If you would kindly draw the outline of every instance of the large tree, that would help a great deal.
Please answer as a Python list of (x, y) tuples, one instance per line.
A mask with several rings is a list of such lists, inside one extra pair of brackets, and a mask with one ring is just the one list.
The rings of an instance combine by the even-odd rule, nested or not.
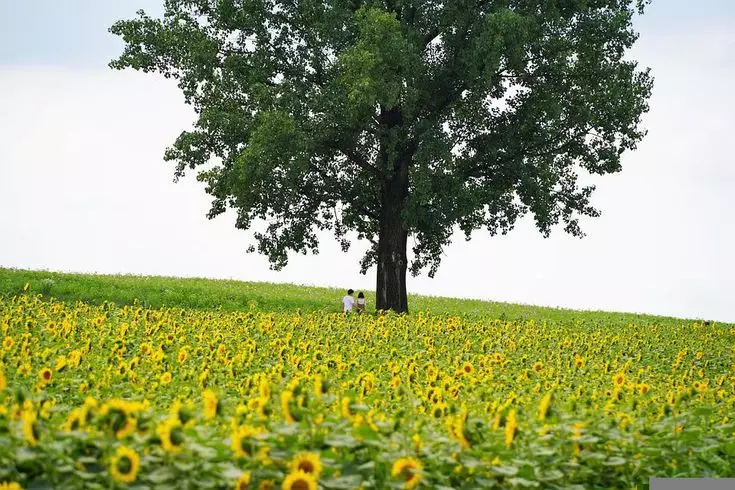
[(377, 263), (377, 308), (406, 312), (407, 238), (413, 237), (411, 272), (417, 274), (426, 267), (432, 277), (457, 227), (469, 238), (474, 229), (485, 228), (491, 235), (510, 231), (519, 217), (530, 212), (544, 236), (558, 223), (570, 234), (580, 236), (579, 217), (600, 214), (589, 202), (593, 187), (577, 183), (581, 175), (618, 172), (623, 151), (633, 149), (645, 134), (639, 124), (652, 88), (652, 78), (625, 54), (638, 38), (631, 25), (647, 0), (166, 0), (163, 18), (152, 18), (141, 10), (135, 19), (116, 22), (110, 30), (125, 40), (125, 50), (110, 66), (157, 72), (177, 80), (186, 100), (199, 116), (194, 128), (183, 132), (165, 154), (165, 159), (176, 163), (175, 178), (194, 168), (213, 198), (210, 219), (231, 208), (237, 211), (236, 227), (247, 230), (256, 218), (267, 221), (265, 231), (253, 234), (259, 249), (276, 269), (286, 266), (289, 251), (317, 253), (319, 230), (330, 229), (347, 250), (347, 231), (372, 244), (362, 261), (362, 271)]

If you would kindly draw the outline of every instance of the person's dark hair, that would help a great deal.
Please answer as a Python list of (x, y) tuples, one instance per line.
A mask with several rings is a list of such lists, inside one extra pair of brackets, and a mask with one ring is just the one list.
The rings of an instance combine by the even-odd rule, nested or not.
[(363, 292), (359, 292), (357, 297), (360, 298), (364, 298), (364, 296)]
[(348, 295), (352, 295), (354, 292), (354, 290), (352, 289), (348, 289), (347, 293)]

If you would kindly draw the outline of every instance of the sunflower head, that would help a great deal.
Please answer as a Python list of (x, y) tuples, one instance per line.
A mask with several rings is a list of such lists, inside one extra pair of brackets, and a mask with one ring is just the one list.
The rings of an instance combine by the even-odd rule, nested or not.
[(421, 479), (422, 464), (417, 460), (410, 457), (398, 458), (393, 464), (391, 473), (393, 477), (402, 479), (404, 482), (403, 488), (410, 489), (415, 487)]
[(221, 405), (219, 400), (215, 393), (211, 390), (208, 389), (203, 392), (202, 397), (204, 408), (204, 416), (207, 420), (211, 420), (215, 418), (219, 413), (221, 409)]
[(133, 434), (137, 426), (137, 421), (134, 417), (126, 415), (122, 415), (122, 418), (118, 418), (122, 422), (118, 425), (113, 427), (115, 431), (115, 435), (117, 439), (122, 439), (128, 436)]
[(114, 456), (111, 461), (111, 466), (110, 471), (113, 478), (117, 481), (125, 483), (129, 483), (135, 481), (140, 465), (140, 458), (136, 452), (132, 449), (127, 447), (118, 447)]
[(4, 340), (2, 345), (5, 350), (11, 350), (15, 343), (12, 337), (8, 336), (6, 336)]
[(175, 417), (170, 417), (156, 427), (156, 433), (160, 439), (162, 448), (167, 452), (174, 453), (181, 451), (184, 441), (184, 435), (181, 429), (181, 423), (179, 419)]
[(515, 438), (518, 428), (515, 409), (508, 414), (506, 421), (505, 430), (505, 442), (508, 447), (511, 446)]
[(271, 480), (263, 480), (259, 483), (258, 488), (258, 490), (274, 490), (275, 488), (275, 483)]
[(186, 425), (189, 421), (193, 420), (193, 415), (190, 402), (182, 402), (181, 400), (177, 400), (171, 405), (170, 413), (179, 419), (182, 425)]
[(548, 415), (551, 404), (552, 398), (552, 392), (548, 392), (542, 399), (539, 406), (539, 420), (544, 421)]
[(240, 476), (236, 483), (235, 488), (235, 490), (245, 490), (247, 489), (249, 485), (251, 480), (251, 476), (250, 472), (243, 472)]
[(341, 412), (342, 416), (348, 419), (351, 419), (354, 415), (351, 409), (350, 404), (351, 406), (351, 401), (349, 397), (343, 397), (342, 401), (341, 402)]
[(296, 421), (291, 409), (291, 403), (294, 398), (294, 395), (292, 391), (287, 390), (282, 392), (281, 391), (280, 400), (282, 414), (285, 420), (289, 423), (295, 423)]
[(290, 473), (284, 480), (282, 487), (283, 490), (317, 490), (317, 482), (313, 475), (299, 471)]
[(39, 433), (36, 413), (31, 409), (25, 409), (22, 413), (22, 427), (25, 440), (32, 446), (38, 445), (39, 437)]
[(84, 407), (80, 408), (77, 408), (71, 411), (65, 423), (64, 427), (67, 432), (71, 432), (80, 430), (85, 427), (86, 421), (86, 411)]
[(255, 446), (253, 438), (264, 431), (260, 429), (247, 425), (235, 427), (232, 435), (231, 442), (231, 447), (236, 457), (240, 458), (254, 455)]
[(50, 382), (52, 378), (52, 372), (50, 368), (46, 367), (39, 371), (39, 377), (42, 383), (46, 384)]
[(304, 452), (296, 455), (292, 460), (291, 469), (293, 473), (300, 471), (312, 475), (317, 480), (322, 470), (322, 465), (318, 454)]

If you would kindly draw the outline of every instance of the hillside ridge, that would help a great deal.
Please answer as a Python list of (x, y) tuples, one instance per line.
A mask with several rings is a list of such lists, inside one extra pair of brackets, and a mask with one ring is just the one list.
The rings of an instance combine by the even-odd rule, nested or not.
[[(132, 274), (96, 274), (7, 268), (0, 267), (0, 295), (9, 296), (22, 293), (37, 294), (67, 302), (81, 301), (93, 304), (111, 302), (121, 305), (137, 303), (150, 308), (171, 307), (202, 309), (244, 310), (253, 307), (261, 310), (278, 312), (295, 311), (339, 311), (341, 297), (344, 293), (341, 289), (284, 283), (255, 282), (227, 279), (136, 275)], [(498, 319), (595, 323), (672, 322), (695, 322), (703, 319), (686, 319), (637, 313), (582, 310), (468, 299), (408, 294), (410, 312), (428, 312), (432, 314), (494, 317)], [(369, 305), (374, 305), (374, 291), (364, 291)]]

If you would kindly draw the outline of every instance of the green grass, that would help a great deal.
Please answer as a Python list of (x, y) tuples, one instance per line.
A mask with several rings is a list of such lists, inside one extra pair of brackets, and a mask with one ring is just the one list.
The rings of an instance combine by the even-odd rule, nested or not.
[[(111, 302), (121, 305), (137, 303), (147, 307), (177, 307), (199, 309), (247, 310), (252, 306), (262, 311), (339, 311), (344, 290), (298, 285), (205, 279), (128, 275), (98, 275), (0, 268), (0, 295), (9, 296), (22, 293), (25, 285), (29, 284), (28, 293), (51, 297), (67, 302), (81, 301), (93, 304)], [(554, 322), (596, 324), (667, 323), (681, 320), (631, 313), (613, 313), (594, 311), (581, 311), (475, 300), (409, 295), (409, 307), (412, 312), (426, 311), (434, 314), (497, 318), (511, 320), (533, 320), (539, 322)], [(368, 305), (374, 305), (374, 291), (365, 291)]]

